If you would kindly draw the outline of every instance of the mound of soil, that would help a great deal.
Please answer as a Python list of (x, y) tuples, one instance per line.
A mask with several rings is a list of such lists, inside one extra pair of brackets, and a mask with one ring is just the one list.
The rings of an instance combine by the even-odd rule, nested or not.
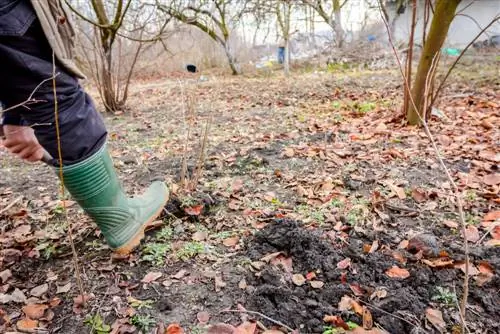
[[(455, 304), (447, 305), (431, 300), (436, 294), (436, 286), (448, 287), (451, 291), (455, 288), (459, 297), (463, 275), (460, 270), (452, 268), (442, 269), (431, 268), (412, 259), (412, 254), (402, 251), (408, 262), (404, 265), (391, 256), (397, 245), (381, 244), (379, 250), (373, 253), (366, 253), (363, 249), (363, 244), (371, 244), (372, 241), (351, 235), (347, 245), (345, 242), (334, 243), (327, 233), (318, 229), (305, 229), (299, 222), (287, 220), (278, 220), (260, 230), (248, 244), (248, 256), (254, 261), (259, 261), (266, 255), (278, 252), (287, 260), (288, 265), (279, 265), (287, 261), (272, 261), (247, 277), (247, 282), (255, 288), (246, 301), (246, 306), (282, 322), (305, 333), (323, 333), (325, 324), (323, 320), (325, 315), (340, 315), (344, 321), (351, 321), (361, 324), (363, 319), (352, 310), (339, 312), (338, 305), (343, 296), (349, 296), (368, 306), (375, 322), (391, 333), (416, 333), (424, 327), (431, 332), (435, 329), (424, 321), (426, 308), (430, 307), (442, 310), (444, 320), (450, 327), (459, 323), (458, 314)], [(480, 326), (494, 332), (500, 329), (500, 325), (494, 320), (500, 318), (500, 298), (495, 291), (499, 282), (497, 274), (492, 281), (482, 287), (478, 287), (472, 283), (469, 303), (477, 312), (484, 312), (479, 320)], [(317, 276), (313, 279), (324, 282), (324, 286), (314, 288), (307, 282), (299, 286), (292, 281), (292, 274), (300, 274), (305, 275), (314, 271)], [(410, 276), (406, 278), (391, 278), (385, 272), (393, 266), (409, 269)], [(351, 263), (346, 269), (341, 269), (346, 262), (347, 257)], [(377, 296), (373, 293), (381, 289), (387, 292)]]

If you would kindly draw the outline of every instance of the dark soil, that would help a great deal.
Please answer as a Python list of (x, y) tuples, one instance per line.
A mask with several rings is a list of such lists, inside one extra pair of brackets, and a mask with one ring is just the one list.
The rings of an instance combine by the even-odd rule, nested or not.
[[(389, 278), (384, 272), (394, 265), (404, 267), (390, 255), (397, 245), (384, 241), (380, 246), (383, 250), (368, 254), (363, 251), (363, 245), (373, 242), (354, 232), (348, 246), (338, 240), (334, 242), (319, 229), (309, 230), (296, 221), (278, 220), (258, 232), (248, 245), (248, 254), (254, 262), (271, 253), (280, 252), (292, 259), (293, 274), (299, 273), (305, 275), (312, 270), (316, 272), (316, 279), (325, 282), (323, 289), (315, 289), (307, 284), (296, 286), (291, 279), (292, 273), (287, 273), (282, 267), (268, 265), (257, 275), (249, 274), (247, 280), (257, 289), (246, 299), (248, 308), (257, 310), (294, 328), (300, 328), (301, 333), (322, 333), (324, 324), (323, 319), (325, 315), (340, 315), (345, 321), (350, 320), (361, 324), (361, 318), (352, 311), (340, 312), (337, 306), (342, 297), (346, 295), (356, 298), (350, 286), (359, 286), (364, 293), (359, 299), (360, 303), (367, 305), (373, 316), (374, 321), (390, 333), (413, 333), (421, 327), (432, 333), (433, 329), (430, 325), (425, 325), (425, 308), (430, 307), (442, 308), (444, 320), (449, 324), (458, 324), (455, 304), (443, 308), (431, 299), (436, 295), (435, 287), (449, 287), (453, 292), (453, 285), (463, 280), (463, 274), (455, 269), (434, 270), (411, 259), (411, 253), (404, 254), (409, 259), (406, 267), (411, 275), (406, 279)], [(500, 319), (500, 297), (498, 293), (499, 280), (497, 275), (487, 286), (479, 287), (472, 283), (469, 301), (471, 308), (479, 312), (487, 312), (492, 316), (483, 323), (482, 333), (496, 333), (500, 331), (500, 324), (493, 319)], [(385, 298), (370, 298), (371, 293), (377, 289), (383, 288), (388, 292)], [(337, 269), (337, 263), (349, 257), (352, 265), (346, 270)], [(488, 256), (492, 261), (498, 262), (498, 250), (489, 252)], [(341, 271), (347, 272), (346, 284), (341, 282)], [(461, 287), (456, 285), (457, 294), (461, 295)]]

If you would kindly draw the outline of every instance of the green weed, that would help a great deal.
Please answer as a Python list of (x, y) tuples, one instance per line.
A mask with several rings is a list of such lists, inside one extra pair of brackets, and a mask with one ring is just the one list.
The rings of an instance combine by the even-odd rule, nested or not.
[(94, 333), (101, 334), (110, 333), (111, 329), (111, 326), (104, 323), (104, 321), (101, 316), (100, 314), (96, 314), (93, 316), (89, 316), (84, 320), (84, 324), (89, 325), (90, 328), (91, 326), (91, 332)]
[(188, 260), (198, 255), (199, 254), (204, 252), (205, 248), (203, 244), (199, 242), (193, 241), (194, 242), (189, 242), (184, 244), (183, 247), (176, 252), (176, 257), (181, 260), (184, 261)]
[(153, 265), (160, 266), (164, 264), (165, 260), (165, 256), (167, 252), (171, 249), (170, 245), (167, 243), (148, 243), (143, 249), (143, 253), (142, 260), (147, 262), (151, 262)]
[(155, 324), (156, 326), (156, 321), (148, 315), (143, 315), (135, 314), (131, 319), (131, 324), (135, 326), (141, 333), (149, 333), (149, 332)]
[(160, 241), (169, 241), (172, 239), (173, 233), (173, 229), (170, 227), (164, 227), (163, 229), (156, 234), (156, 239)]
[(436, 287), (436, 294), (430, 298), (433, 300), (444, 304), (450, 305), (454, 305), (457, 301), (457, 297), (455, 293), (450, 291), (448, 288), (444, 288), (440, 286)]

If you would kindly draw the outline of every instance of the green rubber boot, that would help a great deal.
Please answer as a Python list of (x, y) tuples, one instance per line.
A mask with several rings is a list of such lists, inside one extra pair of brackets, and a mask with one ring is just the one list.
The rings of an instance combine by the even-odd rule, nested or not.
[(167, 186), (162, 182), (154, 182), (141, 196), (134, 198), (128, 198), (124, 192), (117, 176), (110, 156), (105, 144), (97, 153), (83, 161), (63, 168), (64, 185), (75, 200), (93, 220), (98, 226), (109, 246), (118, 254), (127, 254), (140, 244), (146, 227), (159, 216), (168, 200), (169, 194)]

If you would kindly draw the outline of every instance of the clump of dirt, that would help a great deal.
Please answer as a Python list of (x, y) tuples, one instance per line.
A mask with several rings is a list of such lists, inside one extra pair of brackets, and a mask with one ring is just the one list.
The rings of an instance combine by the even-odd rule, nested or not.
[[(450, 288), (452, 292), (455, 285), (458, 294), (463, 276), (458, 269), (434, 269), (411, 260), (413, 255), (404, 252), (408, 262), (404, 264), (398, 262), (392, 255), (396, 245), (380, 245), (379, 250), (373, 253), (366, 253), (363, 249), (363, 244), (371, 244), (372, 240), (352, 234), (347, 244), (343, 242), (332, 242), (331, 234), (317, 229), (305, 229), (299, 222), (288, 220), (276, 220), (258, 232), (248, 244), (248, 256), (254, 261), (258, 261), (266, 255), (281, 252), (288, 261), (288, 271), (279, 261), (271, 262), (257, 272), (248, 275), (247, 282), (255, 288), (246, 301), (246, 306), (250, 309), (254, 309), (305, 333), (322, 333), (326, 324), (322, 321), (325, 315), (340, 315), (344, 321), (351, 321), (361, 324), (363, 318), (352, 310), (339, 311), (338, 305), (344, 295), (358, 300), (361, 305), (367, 305), (376, 323), (391, 333), (409, 333), (424, 326), (425, 311), (428, 306), (442, 310), (444, 321), (450, 326), (460, 323), (455, 305), (444, 305), (432, 299), (437, 294), (436, 287)], [(500, 316), (499, 297), (494, 291), (499, 277), (495, 277), (493, 281), (481, 288), (472, 285), (470, 304), (478, 310), (482, 309), (489, 314), (479, 321), (486, 328), (500, 328), (494, 321)], [(317, 276), (313, 279), (325, 283), (321, 288), (313, 288), (309, 281), (299, 286), (292, 281), (292, 274), (301, 274), (305, 276), (311, 271)], [(394, 265), (409, 270), (410, 274), (408, 278), (390, 278), (385, 272)], [(374, 292), (381, 290), (386, 291), (374, 298)], [(429, 324), (427, 331), (434, 330)], [(344, 268), (348, 261), (351, 265)]]

